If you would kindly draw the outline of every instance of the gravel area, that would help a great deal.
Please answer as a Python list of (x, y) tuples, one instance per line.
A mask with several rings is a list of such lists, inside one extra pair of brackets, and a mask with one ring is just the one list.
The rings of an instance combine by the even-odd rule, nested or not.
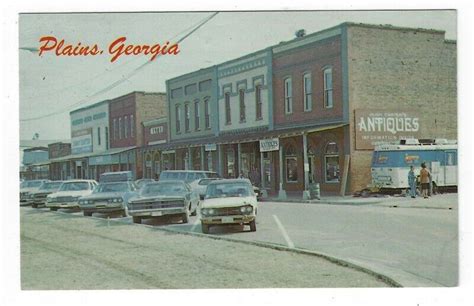
[(24, 290), (99, 289), (120, 289), (175, 288), (179, 289), (198, 288), (306, 288), (329, 287), (387, 287), (387, 284), (374, 276), (348, 267), (344, 267), (315, 256), (276, 250), (262, 247), (162, 231), (141, 225), (128, 224), (30, 208), (21, 208), (21, 285)]

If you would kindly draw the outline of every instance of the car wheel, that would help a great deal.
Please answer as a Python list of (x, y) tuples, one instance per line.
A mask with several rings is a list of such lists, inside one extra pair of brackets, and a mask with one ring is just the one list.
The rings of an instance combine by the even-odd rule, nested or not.
[(189, 217), (187, 212), (185, 213), (183, 213), (182, 218), (182, 223), (184, 224), (189, 222)]
[(86, 216), (92, 216), (92, 212), (84, 211), (83, 210), (83, 215)]
[(122, 217), (127, 217), (127, 214), (125, 210), (123, 210), (121, 214)]
[(133, 223), (141, 224), (142, 219), (140, 218), (142, 217), (133, 216), (132, 219), (133, 219)]
[(202, 223), (201, 226), (202, 224), (202, 233), (207, 234), (209, 233), (209, 228), (211, 227), (207, 224)]
[(257, 231), (256, 230), (256, 221), (254, 220), (249, 223), (250, 227), (250, 231), (253, 232)]

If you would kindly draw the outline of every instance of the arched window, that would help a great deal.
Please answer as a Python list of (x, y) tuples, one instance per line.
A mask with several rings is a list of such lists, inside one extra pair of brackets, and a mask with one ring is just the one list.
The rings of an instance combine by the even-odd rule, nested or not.
[(325, 149), (324, 161), (325, 161), (324, 165), (325, 169), (325, 182), (330, 183), (340, 183), (340, 178), (339, 155), (339, 149), (336, 142), (327, 142)]

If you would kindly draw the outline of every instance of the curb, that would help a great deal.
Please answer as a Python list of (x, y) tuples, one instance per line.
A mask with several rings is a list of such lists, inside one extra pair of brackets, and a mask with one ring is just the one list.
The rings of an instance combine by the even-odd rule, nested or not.
[[(109, 221), (135, 226), (143, 226), (154, 230), (184, 235), (193, 236), (206, 239), (211, 239), (256, 246), (281, 251), (311, 256), (319, 257), (337, 265), (353, 269), (375, 277), (392, 287), (403, 287), (400, 283), (389, 277), (380, 273), (339, 258), (314, 251), (297, 248), (292, 248), (276, 244), (253, 241), (246, 241), (233, 238), (223, 237), (210, 234), (197, 233), (193, 232), (185, 232), (172, 229), (153, 226), (154, 225), (139, 224), (124, 222), (121, 218), (115, 219), (107, 219), (93, 216), (87, 218), (109, 222)], [(37, 213), (53, 213), (65, 215), (78, 218), (83, 218), (83, 216), (74, 215), (70, 213), (55, 211), (50, 211), (38, 210)]]

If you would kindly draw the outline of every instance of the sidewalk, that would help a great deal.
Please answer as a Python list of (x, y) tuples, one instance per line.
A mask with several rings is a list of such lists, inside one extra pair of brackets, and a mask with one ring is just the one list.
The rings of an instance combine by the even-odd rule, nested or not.
[(323, 204), (340, 205), (375, 205), (387, 207), (421, 208), (446, 209), (458, 209), (458, 193), (447, 193), (435, 195), (427, 199), (420, 197), (413, 199), (409, 197), (398, 196), (380, 195), (365, 197), (341, 196), (327, 196), (323, 197), (319, 200), (304, 200), (300, 197), (289, 197), (283, 200), (276, 197), (265, 198), (262, 202), (274, 202), (297, 203)]

